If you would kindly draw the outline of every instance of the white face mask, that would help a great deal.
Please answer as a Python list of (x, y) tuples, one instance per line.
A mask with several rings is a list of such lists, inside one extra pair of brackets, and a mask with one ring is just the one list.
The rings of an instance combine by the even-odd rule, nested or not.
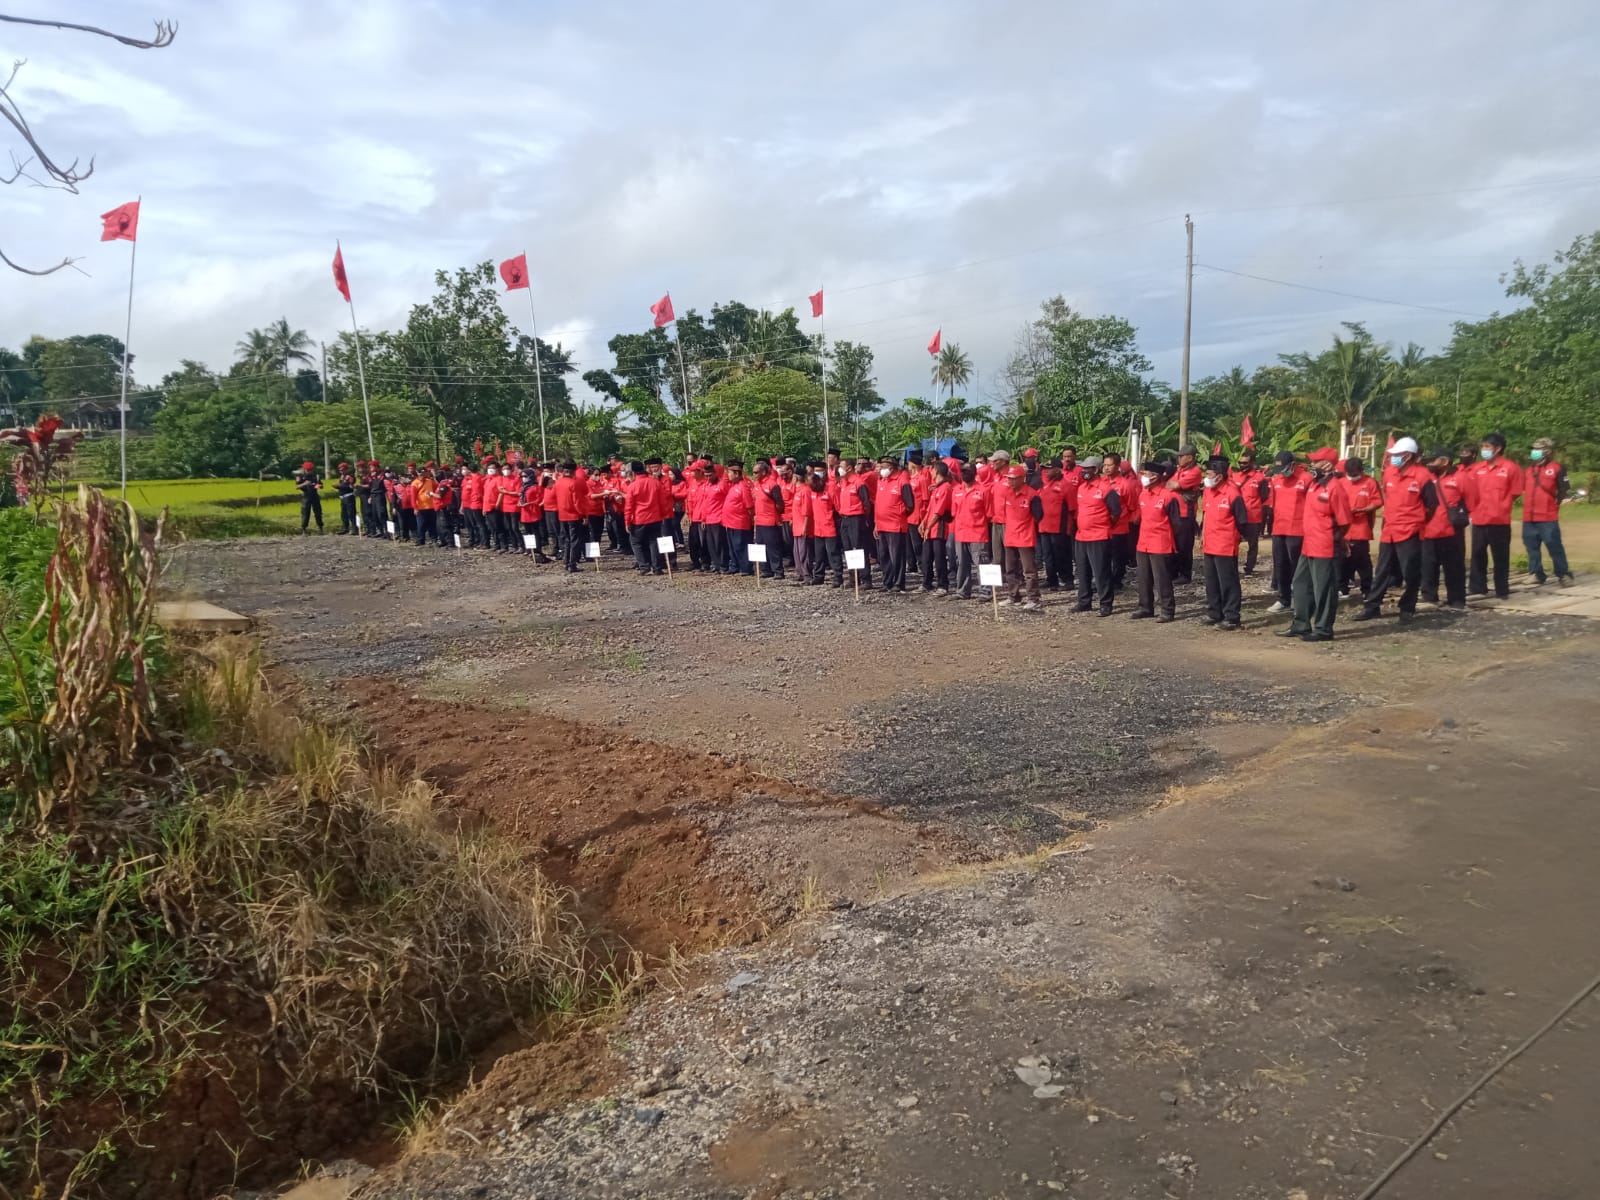
[(1216, 487), (1220, 483), (1220, 479), (1216, 477), (1208, 477), (1203, 480), (1203, 486), (1208, 489)]
[(487, 469), (485, 473), (487, 477), (495, 477), (498, 473), (496, 469), (491, 467)]
[(1150, 487), (1154, 480), (1154, 476), (1147, 474), (1140, 475), (1141, 482), (1144, 487)]
[(891, 474), (891, 468), (885, 467), (881, 467), (879, 470), (880, 477), (887, 479)]

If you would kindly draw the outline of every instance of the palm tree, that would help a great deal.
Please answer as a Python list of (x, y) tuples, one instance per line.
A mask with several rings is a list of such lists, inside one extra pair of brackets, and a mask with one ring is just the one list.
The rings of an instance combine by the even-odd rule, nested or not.
[(310, 350), (313, 344), (305, 330), (292, 329), (284, 316), (271, 324), (264, 333), (271, 352), (271, 361), (274, 368), (282, 370), (286, 383), (286, 397), (289, 391), (291, 366), (297, 362), (309, 365), (312, 360)]
[(240, 362), (249, 367), (253, 371), (263, 371), (271, 368), (274, 358), (274, 349), (268, 332), (258, 329), (252, 329), (235, 345)]
[(970, 358), (953, 342), (942, 347), (932, 371), (931, 380), (937, 387), (947, 388), (952, 399), (956, 386), (964, 386), (970, 381), (972, 374), (972, 364)]
[(1355, 440), (1369, 424), (1390, 424), (1397, 428), (1405, 409), (1427, 390), (1410, 386), (1411, 379), (1423, 360), (1421, 348), (1410, 344), (1400, 360), (1395, 359), (1388, 345), (1378, 344), (1361, 323), (1343, 323), (1349, 337), (1334, 336), (1332, 348), (1314, 357), (1305, 353), (1281, 356), (1283, 362), (1298, 373), (1300, 387), (1278, 405), (1278, 415), (1294, 423), (1318, 423), (1334, 434), (1342, 421), (1347, 425), (1350, 437)]

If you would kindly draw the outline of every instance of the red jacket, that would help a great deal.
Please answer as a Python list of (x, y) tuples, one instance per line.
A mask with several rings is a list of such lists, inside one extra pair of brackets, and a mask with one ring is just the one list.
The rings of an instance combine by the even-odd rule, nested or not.
[(990, 496), (988, 488), (980, 483), (968, 484), (964, 482), (955, 485), (952, 493), (953, 521), (953, 531), (958, 542), (967, 543), (986, 542), (990, 534)]
[(1306, 495), (1312, 482), (1311, 472), (1297, 464), (1290, 475), (1277, 474), (1270, 478), (1270, 495), (1273, 514), (1272, 533), (1276, 536), (1300, 537), (1303, 533), (1303, 512)]
[(915, 494), (908, 475), (904, 472), (892, 472), (888, 478), (878, 478), (873, 506), (875, 531), (881, 533), (902, 533), (908, 530), (908, 519), (915, 506)]
[(499, 496), (504, 477), (498, 475), (492, 476), (483, 476), (478, 499), (478, 506), (481, 512), (490, 512), (497, 511), (499, 506)]
[(646, 474), (630, 479), (624, 488), (623, 513), (625, 524), (629, 527), (641, 526), (655, 522), (656, 495), (657, 490), (655, 481)]
[(522, 488), (522, 501), (520, 515), (521, 522), (525, 524), (535, 524), (541, 521), (543, 510), (543, 489), (536, 480)]
[(1241, 537), (1240, 527), (1247, 521), (1248, 513), (1238, 489), (1230, 480), (1223, 480), (1213, 487), (1204, 490), (1200, 503), (1202, 526), (1202, 550), (1207, 555), (1236, 556)]
[(701, 487), (700, 502), (701, 522), (708, 524), (718, 525), (722, 524), (725, 503), (730, 486), (729, 481), (724, 477), (705, 482)]
[(908, 478), (913, 494), (913, 509), (909, 516), (909, 524), (920, 527), (926, 513), (933, 482), (933, 476), (930, 470), (923, 468)]
[(508, 477), (502, 476), (499, 480), (501, 487), (499, 493), (499, 510), (506, 513), (519, 513), (522, 501), (520, 480), (515, 476)]
[(581, 485), (575, 478), (568, 476), (559, 476), (552, 487), (558, 519), (563, 522), (572, 522), (580, 520), (584, 516)]
[(1331, 477), (1323, 483), (1314, 482), (1307, 495), (1304, 510), (1304, 529), (1301, 555), (1311, 559), (1334, 559), (1337, 555), (1337, 542), (1343, 531), (1352, 524), (1348, 479)]
[(1364, 473), (1359, 478), (1340, 477), (1351, 512), (1346, 538), (1350, 541), (1370, 541), (1373, 534), (1373, 513), (1355, 511), (1358, 506), (1382, 505), (1382, 492), (1377, 480)]
[(724, 528), (738, 530), (751, 530), (753, 526), (754, 489), (750, 480), (741, 478), (737, 483), (729, 479), (722, 503), (721, 522)]
[(677, 488), (669, 471), (664, 470), (660, 477), (650, 476), (651, 481), (655, 488), (655, 505), (652, 519), (658, 521), (670, 521), (675, 517), (676, 492)]
[(1440, 502), (1424, 526), (1422, 535), (1424, 540), (1434, 540), (1453, 536), (1457, 531), (1450, 519), (1449, 512), (1451, 507), (1464, 503), (1463, 482), (1464, 472), (1452, 470), (1441, 476), (1435, 476), (1435, 482)]
[(1122, 534), (1131, 531), (1132, 524), (1138, 515), (1138, 499), (1142, 486), (1137, 474), (1120, 471), (1112, 480), (1118, 489), (1121, 506), (1121, 511), (1112, 528), (1114, 534)]
[(1136, 550), (1150, 554), (1171, 554), (1177, 551), (1173, 524), (1181, 515), (1182, 505), (1176, 494), (1164, 486), (1141, 488), (1138, 502), (1140, 519)]
[(1522, 489), (1524, 504), (1522, 518), (1524, 522), (1541, 522), (1558, 520), (1561, 495), (1566, 472), (1560, 464), (1552, 461), (1533, 463), (1525, 468)]
[(836, 516), (838, 512), (837, 504), (838, 494), (837, 484), (828, 480), (821, 491), (809, 489), (807, 499), (812, 527), (811, 536), (821, 538), (830, 538), (838, 535)]
[(1473, 526), (1509, 525), (1514, 499), (1523, 493), (1523, 470), (1502, 454), (1493, 459), (1480, 462), (1469, 469), (1465, 488)]
[(476, 473), (469, 473), (463, 477), (461, 488), (461, 504), (464, 509), (477, 510), (484, 480), (483, 476)]
[(796, 538), (812, 537), (811, 496), (809, 485), (796, 482), (790, 485), (786, 495), (785, 516), (791, 528), (792, 536)]
[(1038, 491), (1044, 513), (1038, 524), (1038, 533), (1057, 534), (1062, 532), (1066, 522), (1066, 512), (1067, 500), (1065, 484), (1061, 481), (1046, 481)]
[(1401, 542), (1421, 533), (1427, 521), (1427, 509), (1430, 498), (1436, 503), (1438, 494), (1430, 470), (1414, 463), (1406, 468), (1386, 467), (1383, 480), (1384, 516), (1379, 544)]
[(941, 539), (949, 532), (951, 519), (953, 514), (953, 497), (954, 485), (949, 482), (936, 482), (931, 486), (925, 505), (925, 510), (921, 523), (925, 536)]
[(773, 499), (773, 491), (782, 497), (782, 484), (770, 475), (766, 480), (758, 483), (752, 483), (752, 490), (754, 526), (768, 528), (779, 526), (781, 522), (779, 503)]
[(1250, 523), (1257, 524), (1263, 521), (1267, 496), (1270, 492), (1266, 475), (1258, 466), (1247, 470), (1236, 470), (1232, 476), (1233, 481), (1239, 489), (1248, 514)]
[(1120, 491), (1110, 479), (1096, 477), (1084, 481), (1079, 487), (1077, 497), (1077, 540), (1085, 542), (1107, 541), (1111, 537), (1116, 517), (1110, 510), (1109, 497), (1116, 496), (1119, 507), (1121, 499)]
[(1004, 507), (1000, 510), (1001, 520), (1004, 526), (1003, 545), (1007, 547), (1035, 547), (1037, 528), (1033, 507), (1039, 493), (1024, 482), (1021, 487), (1013, 490), (1008, 484), (1005, 488)]

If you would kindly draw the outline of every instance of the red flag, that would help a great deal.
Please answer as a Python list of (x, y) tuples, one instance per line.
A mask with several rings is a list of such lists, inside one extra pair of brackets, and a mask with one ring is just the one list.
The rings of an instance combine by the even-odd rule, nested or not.
[(811, 305), (813, 317), (820, 317), (823, 315), (824, 301), (824, 292), (820, 288), (819, 291), (813, 294), (808, 297)]
[(1254, 447), (1255, 435), (1252, 424), (1248, 415), (1243, 418), (1241, 429), (1241, 441), (1244, 446)]
[(1216, 457), (1222, 454), (1223, 447), (1221, 440), (1214, 443), (1211, 456)]
[(100, 241), (118, 240), (136, 241), (140, 202), (136, 200), (122, 205), (102, 215), (103, 228)]
[(502, 262), (499, 267), (500, 274), (507, 287), (508, 291), (529, 288), (526, 257), (525, 252)]
[(1396, 440), (1392, 432), (1388, 436), (1385, 449), (1385, 453), (1392, 451)]
[(654, 318), (654, 327), (660, 328), (674, 321), (675, 316), (669, 292), (661, 300), (649, 306)]
[(941, 343), (942, 329), (938, 329), (926, 349), (930, 355), (936, 356), (940, 353)]
[(332, 263), (334, 281), (337, 289), (348, 303), (352, 300), (348, 280), (342, 255), (342, 248), (336, 242), (336, 253)]

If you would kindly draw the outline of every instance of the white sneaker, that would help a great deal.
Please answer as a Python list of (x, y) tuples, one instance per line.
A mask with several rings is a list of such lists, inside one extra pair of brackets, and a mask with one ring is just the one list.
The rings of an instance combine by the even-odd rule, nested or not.
[(1030, 612), (1035, 612), (1042, 611), (1043, 606), (1040, 602), (1034, 601), (1030, 601), (1022, 605), (1023, 611)]
[(1267, 612), (1276, 614), (1289, 611), (1289, 607), (1280, 601), (1276, 601), (1268, 608)]

